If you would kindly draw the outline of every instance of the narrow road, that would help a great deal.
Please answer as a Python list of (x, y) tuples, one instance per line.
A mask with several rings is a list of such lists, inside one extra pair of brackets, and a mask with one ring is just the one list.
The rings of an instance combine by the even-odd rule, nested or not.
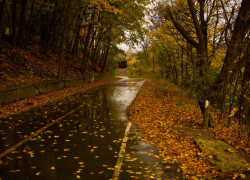
[(126, 110), (133, 100), (144, 82), (144, 79), (130, 79), (126, 78), (114, 83), (98, 87), (76, 95), (59, 102), (33, 109), (29, 111), (14, 115), (7, 119), (0, 119), (0, 156), (2, 163), (0, 166), (0, 180), (38, 179), (45, 180), (53, 179), (58, 180), (80, 179), (93, 180), (103, 180), (115, 178), (120, 179), (145, 179), (165, 177), (162, 173), (155, 174), (163, 170), (165, 166), (160, 158), (149, 157), (147, 153), (158, 154), (158, 149), (154, 146), (140, 141), (140, 135), (136, 126), (130, 123), (126, 114)]

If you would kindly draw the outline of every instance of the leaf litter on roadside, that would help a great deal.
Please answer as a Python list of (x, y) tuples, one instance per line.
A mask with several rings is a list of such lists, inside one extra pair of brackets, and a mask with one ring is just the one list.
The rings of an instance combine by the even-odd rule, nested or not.
[[(141, 88), (136, 98), (127, 110), (130, 120), (135, 123), (144, 136), (150, 137), (144, 140), (156, 145), (157, 145), (160, 150), (160, 155), (164, 160), (165, 163), (180, 163), (183, 174), (194, 175), (199, 178), (225, 178), (232, 177), (232, 173), (228, 174), (221, 173), (218, 168), (211, 164), (211, 158), (202, 154), (194, 143), (194, 139), (188, 136), (182, 137), (173, 127), (174, 125), (181, 126), (182, 123), (188, 123), (197, 126), (202, 120), (202, 116), (199, 109), (194, 101), (181, 92), (179, 88), (173, 85), (162, 83), (158, 81), (147, 80)], [(189, 108), (184, 108), (177, 102), (179, 102)], [(169, 166), (164, 167), (167, 169), (172, 168)]]

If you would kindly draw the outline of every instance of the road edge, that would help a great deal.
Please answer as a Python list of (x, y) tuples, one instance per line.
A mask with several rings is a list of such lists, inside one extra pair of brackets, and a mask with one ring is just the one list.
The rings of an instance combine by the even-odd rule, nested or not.
[(121, 168), (123, 159), (125, 152), (126, 147), (128, 138), (127, 135), (129, 131), (131, 126), (132, 126), (132, 122), (128, 122), (128, 124), (126, 128), (124, 136), (120, 150), (118, 157), (117, 162), (115, 166), (115, 169), (111, 180), (118, 180), (120, 173)]

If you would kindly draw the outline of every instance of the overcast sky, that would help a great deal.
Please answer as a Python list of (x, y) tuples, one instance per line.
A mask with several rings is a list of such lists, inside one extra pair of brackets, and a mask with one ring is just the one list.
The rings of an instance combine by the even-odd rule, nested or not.
[(129, 47), (124, 43), (122, 43), (116, 46), (119, 46), (117, 47), (125, 51), (128, 51), (129, 49)]

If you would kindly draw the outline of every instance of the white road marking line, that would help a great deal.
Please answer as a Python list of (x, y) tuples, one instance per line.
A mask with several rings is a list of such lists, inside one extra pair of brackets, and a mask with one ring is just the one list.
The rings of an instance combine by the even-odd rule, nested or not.
[(125, 154), (125, 150), (127, 142), (128, 139), (127, 134), (129, 131), (132, 124), (133, 123), (129, 122), (126, 128), (124, 136), (120, 150), (117, 161), (113, 175), (112, 180), (116, 180), (120, 177), (119, 176), (122, 164), (123, 158)]
[(81, 108), (84, 105), (82, 105), (77, 108), (71, 111), (57, 119), (52, 122), (44, 127), (38, 130), (33, 134), (32, 134), (15, 145), (8, 149), (2, 153), (0, 154), (0, 158), (1, 158), (6, 155), (13, 150), (15, 150), (15, 149), (23, 144), (29, 140), (33, 137), (37, 135), (46, 129), (62, 119), (75, 111)]

